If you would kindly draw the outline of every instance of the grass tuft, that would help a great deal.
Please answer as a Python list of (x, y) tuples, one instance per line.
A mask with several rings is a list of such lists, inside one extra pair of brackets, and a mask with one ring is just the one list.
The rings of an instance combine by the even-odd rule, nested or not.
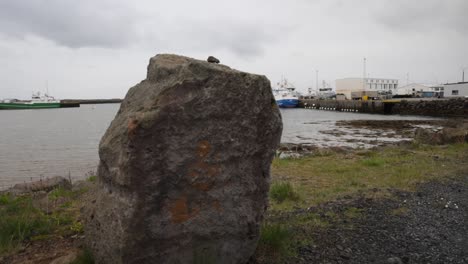
[(348, 207), (344, 213), (344, 216), (349, 219), (353, 219), (362, 217), (363, 213), (363, 212), (365, 210), (353, 207), (352, 207), (349, 208)]
[(73, 191), (61, 187), (57, 187), (59, 188), (56, 188), (49, 193), (49, 197), (50, 199), (55, 200), (61, 197), (67, 198), (71, 198), (74, 194)]
[(258, 249), (263, 257), (268, 259), (272, 262), (279, 261), (295, 254), (292, 248), (293, 241), (292, 238), (292, 234), (288, 227), (282, 224), (272, 223), (264, 223), (261, 228), (260, 238), (258, 246)]
[[(67, 236), (83, 232), (82, 224), (76, 220), (79, 214), (79, 209), (73, 201), (65, 201), (61, 206), (57, 206), (54, 210), (50, 211), (48, 209), (44, 211), (33, 206), (33, 199), (30, 195), (15, 197), (8, 195), (0, 195), (0, 256), (14, 253), (18, 249), (20, 245), (29, 241), (44, 240), (56, 236)], [(75, 198), (75, 194), (71, 191), (59, 188), (50, 192), (49, 197), (52, 201), (57, 202), (59, 197), (63, 197), (67, 199), (71, 199)]]
[(373, 167), (380, 167), (384, 165), (385, 163), (386, 162), (382, 159), (377, 157), (372, 157), (362, 160), (362, 164), (366, 166)]
[(0, 206), (3, 205), (5, 205), (9, 203), (11, 199), (11, 196), (8, 194), (3, 194), (1, 195), (0, 196)]
[(88, 182), (96, 182), (97, 180), (97, 176), (93, 175), (91, 177), (90, 175), (87, 179)]
[(294, 189), (291, 183), (287, 182), (276, 182), (271, 185), (269, 194), (272, 199), (278, 203), (280, 203), (286, 200), (290, 200), (294, 201), (298, 200), (298, 195), (296, 191)]
[(0, 255), (1, 255), (17, 248), (23, 241), (28, 240), (35, 236), (43, 235), (49, 233), (53, 225), (47, 216), (37, 209), (33, 207), (31, 197), (8, 198), (2, 197), (2, 205), (0, 208)]
[(391, 211), (391, 215), (398, 216), (402, 216), (406, 215), (409, 211), (410, 210), (406, 207), (401, 207), (394, 209)]

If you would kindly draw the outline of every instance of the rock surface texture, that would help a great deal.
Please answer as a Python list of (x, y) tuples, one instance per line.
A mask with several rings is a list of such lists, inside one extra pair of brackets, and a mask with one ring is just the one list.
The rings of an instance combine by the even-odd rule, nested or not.
[(245, 263), (254, 252), (259, 235), (260, 226), (267, 203), (271, 162), (281, 137), (282, 125), (280, 113), (271, 92), (270, 83), (266, 77), (233, 70), (226, 66), (174, 55), (157, 55), (150, 60), (146, 79), (129, 90), (116, 116), (101, 141), (99, 149), (98, 188), (96, 199), (86, 208), (87, 222), (85, 231), (88, 245), (98, 263)]

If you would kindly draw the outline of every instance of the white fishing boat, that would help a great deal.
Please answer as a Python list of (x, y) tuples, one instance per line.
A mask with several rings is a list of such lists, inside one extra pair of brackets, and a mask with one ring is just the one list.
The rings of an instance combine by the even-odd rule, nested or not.
[(34, 109), (53, 108), (57, 108), (61, 107), (61, 104), (59, 100), (57, 100), (53, 97), (48, 95), (47, 93), (43, 95), (42, 96), (40, 92), (36, 93), (33, 93), (31, 101), (6, 100), (2, 101), (0, 101), (0, 109)]
[(328, 99), (333, 98), (337, 95), (336, 94), (329, 84), (325, 81), (323, 81), (321, 89), (320, 87), (317, 93), (317, 94), (320, 99)]
[(300, 93), (299, 94), (296, 90), (295, 92), (295, 87), (288, 82), (286, 78), (282, 78), (282, 80), (281, 81), (277, 83), (277, 88), (273, 89), (272, 88), (273, 94), (274, 96), (278, 106), (281, 108), (294, 108), (298, 106)]

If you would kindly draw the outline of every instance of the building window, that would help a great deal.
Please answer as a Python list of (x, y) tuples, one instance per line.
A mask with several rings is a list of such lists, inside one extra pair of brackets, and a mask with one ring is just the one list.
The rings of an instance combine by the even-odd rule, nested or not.
[(452, 95), (458, 95), (459, 93), (459, 91), (457, 90), (452, 90)]

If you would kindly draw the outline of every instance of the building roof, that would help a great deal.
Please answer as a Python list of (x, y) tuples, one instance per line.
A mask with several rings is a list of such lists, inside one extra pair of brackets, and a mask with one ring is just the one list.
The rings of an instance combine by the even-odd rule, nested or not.
[(447, 83), (443, 85), (449, 85), (464, 84), (468, 84), (468, 82), (459, 82), (455, 83)]
[[(398, 81), (398, 79), (392, 78), (374, 78), (368, 77), (370, 78), (365, 78), (367, 80), (394, 80)], [(360, 80), (365, 79), (362, 77), (348, 77), (344, 78), (336, 79), (337, 80), (354, 79)]]

